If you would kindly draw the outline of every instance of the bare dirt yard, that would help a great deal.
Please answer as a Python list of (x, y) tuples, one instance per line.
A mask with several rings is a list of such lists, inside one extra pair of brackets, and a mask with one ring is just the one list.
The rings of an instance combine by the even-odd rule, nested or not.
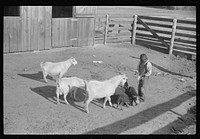
[[(92, 47), (82, 47), (78, 48), (72, 47), (55, 49), (46, 51), (16, 54), (4, 54), (4, 78), (3, 76), (4, 87), (3, 96), (4, 134), (171, 134), (178, 127), (182, 129), (192, 124), (183, 122), (182, 126), (175, 126), (179, 120), (183, 121), (188, 119), (187, 111), (191, 107), (196, 105), (196, 63), (179, 57), (172, 56), (170, 57), (166, 54), (145, 48), (141, 46), (135, 46), (125, 43), (120, 44), (96, 45)], [(105, 109), (102, 108), (103, 99), (95, 100), (89, 104), (90, 113), (86, 114), (83, 101), (85, 97), (85, 92), (81, 89), (78, 90), (76, 101), (68, 95), (67, 99), (69, 103), (67, 106), (64, 102), (63, 96), (60, 96), (61, 105), (56, 103), (56, 90), (55, 81), (56, 77), (48, 77), (48, 83), (44, 82), (40, 66), (40, 62), (45, 61), (52, 61), (56, 62), (66, 60), (71, 57), (75, 57), (78, 62), (76, 66), (71, 66), (65, 76), (76, 76), (83, 79), (89, 80), (93, 79), (100, 80), (108, 79), (119, 74), (118, 71), (124, 72), (128, 77), (129, 85), (137, 88), (138, 83), (137, 78), (133, 71), (136, 67), (139, 61), (139, 54), (146, 53), (153, 66), (153, 73), (150, 79), (149, 88), (146, 94), (146, 101), (136, 106), (125, 107), (121, 110), (107, 105)], [(194, 128), (196, 122), (194, 115), (192, 122)], [(92, 63), (99, 60), (103, 61), (103, 63)], [(193, 127), (193, 135), (197, 132)]]

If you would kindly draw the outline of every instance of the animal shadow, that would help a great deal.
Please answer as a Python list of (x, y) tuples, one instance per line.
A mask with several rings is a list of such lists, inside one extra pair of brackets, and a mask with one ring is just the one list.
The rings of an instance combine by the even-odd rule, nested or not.
[(42, 87), (30, 88), (31, 90), (32, 91), (43, 97), (51, 102), (54, 102), (52, 103), (57, 104), (56, 95), (56, 87), (54, 86), (44, 86)]
[[(42, 87), (30, 88), (32, 91), (43, 97), (49, 101), (55, 104), (57, 104), (56, 87), (57, 86), (44, 86)], [(76, 97), (77, 99), (76, 101), (73, 97), (73, 94), (71, 98), (71, 93), (73, 93), (73, 91), (70, 91), (67, 96), (67, 100), (69, 104), (78, 109), (85, 112), (84, 109), (84, 107), (78, 105), (73, 102), (81, 102), (85, 100), (85, 90), (84, 90), (80, 88), (78, 88), (76, 93)], [(59, 102), (66, 105), (66, 103), (65, 103), (63, 95), (60, 95), (59, 98)]]
[[(95, 99), (90, 102), (92, 103), (99, 107), (103, 108), (103, 105), (105, 98), (98, 98), (100, 99)], [(108, 100), (106, 103), (106, 106), (110, 106), (111, 107), (109, 104)], [(112, 98), (111, 101), (112, 103)]]
[[(43, 78), (43, 74), (40, 70), (38, 73), (28, 74), (17, 74), (19, 75), (23, 77), (24, 77), (38, 81), (43, 82), (45, 82), (46, 83)], [(57, 81), (56, 80), (49, 76), (46, 77), (46, 78), (53, 81)]]

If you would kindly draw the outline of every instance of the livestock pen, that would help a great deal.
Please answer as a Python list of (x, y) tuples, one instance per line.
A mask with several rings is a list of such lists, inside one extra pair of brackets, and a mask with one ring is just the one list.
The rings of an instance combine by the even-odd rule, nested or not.
[(138, 44), (153, 49), (160, 50), (166, 53), (183, 55), (195, 57), (196, 55), (196, 21), (194, 20), (178, 19), (174, 19), (167, 17), (150, 16), (134, 15), (117, 15), (111, 14), (113, 15), (97, 15), (95, 21), (95, 43), (97, 44), (102, 43), (107, 44), (105, 43), (110, 43), (129, 42), (133, 44)]

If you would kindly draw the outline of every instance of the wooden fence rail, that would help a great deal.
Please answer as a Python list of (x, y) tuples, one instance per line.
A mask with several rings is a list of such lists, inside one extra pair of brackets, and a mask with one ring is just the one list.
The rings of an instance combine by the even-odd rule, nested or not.
[(167, 50), (169, 54), (176, 52), (184, 53), (185, 54), (196, 55), (196, 21), (191, 20), (175, 19), (163, 17), (157, 17), (137, 15), (101, 15), (97, 15), (95, 19), (95, 43), (105, 43), (128, 42), (135, 44), (138, 42), (142, 41), (146, 43), (152, 47), (158, 47)]

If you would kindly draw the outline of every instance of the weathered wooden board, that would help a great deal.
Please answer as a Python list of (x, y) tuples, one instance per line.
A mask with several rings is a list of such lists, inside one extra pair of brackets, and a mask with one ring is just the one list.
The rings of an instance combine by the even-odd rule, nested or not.
[(78, 46), (84, 46), (93, 45), (94, 33), (94, 18), (78, 18)]

